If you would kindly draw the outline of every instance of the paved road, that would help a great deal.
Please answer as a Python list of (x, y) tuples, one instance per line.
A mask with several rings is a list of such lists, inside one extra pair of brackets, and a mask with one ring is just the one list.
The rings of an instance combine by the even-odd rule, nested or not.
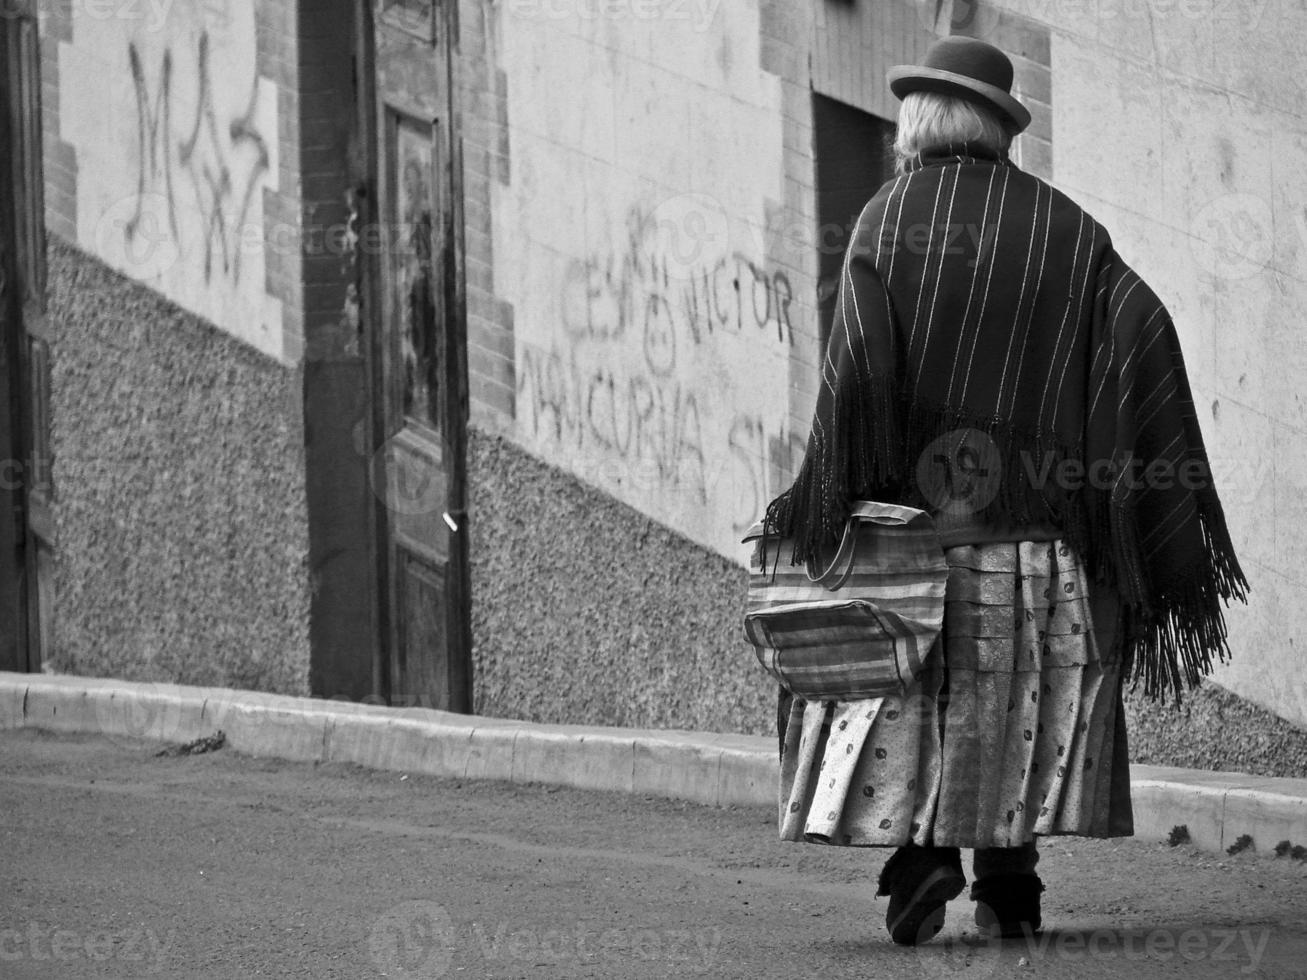
[(1252, 855), (1228, 858), (1130, 841), (1060, 840), (1044, 848), (1047, 933), (1031, 940), (989, 945), (975, 937), (966, 900), (954, 902), (945, 935), (917, 951), (892, 947), (883, 933), (883, 901), (871, 897), (883, 852), (780, 844), (768, 810), (720, 810), (673, 802), (530, 786), (451, 781), (239, 757), (227, 750), (191, 758), (155, 758), (152, 744), (26, 732), (0, 733), (0, 978), (170, 977), (451, 978), (823, 977), (1307, 977), (1307, 864)]

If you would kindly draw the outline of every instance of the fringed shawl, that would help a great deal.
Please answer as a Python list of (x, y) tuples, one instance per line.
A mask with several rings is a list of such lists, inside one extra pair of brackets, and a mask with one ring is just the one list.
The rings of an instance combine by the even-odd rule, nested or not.
[(888, 499), (937, 511), (940, 501), (922, 488), (918, 475), (936, 447), (962, 429), (985, 436), (999, 474), (975, 514), (986, 523), (1019, 526), (1054, 524), (1079, 551), (1096, 580), (1122, 597), (1126, 666), (1151, 698), (1193, 686), (1228, 652), (1222, 604), (1247, 592), (1211, 477), (1174, 326), (1161, 301), (1117, 255), (1105, 230), (1066, 196), (1003, 160), (965, 146), (918, 160), (908, 173), (888, 182), (861, 212), (846, 258), (807, 452), (796, 480), (768, 509), (768, 524), (795, 538), (797, 562), (837, 540), (852, 499)]

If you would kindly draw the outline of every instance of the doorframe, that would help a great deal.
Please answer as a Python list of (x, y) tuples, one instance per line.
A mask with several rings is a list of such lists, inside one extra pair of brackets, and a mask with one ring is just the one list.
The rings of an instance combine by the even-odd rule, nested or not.
[[(360, 349), (364, 359), (367, 478), (374, 491), (368, 500), (369, 596), (371, 615), (373, 693), (389, 701), (391, 687), (389, 647), (389, 573), (386, 548), (387, 523), (383, 495), (375, 492), (376, 454), (384, 442), (384, 413), (378, 410), (378, 401), (384, 391), (378, 347), (381, 342), (372, 319), (382, 297), (380, 262), (377, 255), (362, 253), (357, 271), (361, 317)], [(379, 186), (380, 160), (376, 106), (375, 0), (357, 0), (355, 4), (356, 41), (355, 68), (356, 195), (361, 222), (375, 226), (384, 219), (380, 213)]]
[[(445, 47), (447, 99), (445, 105), (448, 160), (442, 176), (448, 207), (445, 211), (442, 285), (446, 326), (445, 417), (442, 454), (450, 474), (448, 513), (463, 530), (451, 536), (446, 589), (450, 612), (446, 634), (449, 651), (449, 710), (471, 714), (473, 707), (471, 604), (467, 494), (467, 459), (469, 408), (462, 132), (457, 0), (433, 0), (433, 30)], [(384, 367), (387, 328), (379, 322), (383, 288), (382, 255), (365, 254), (358, 271), (363, 333), (361, 348), (365, 361), (369, 479), (374, 483), (369, 522), (374, 689), (388, 704), (395, 702), (391, 662), (396, 625), (390, 561), (391, 522), (381, 482), (385, 468), (379, 456), (388, 440)], [(361, 0), (356, 5), (356, 130), (359, 138), (356, 153), (363, 220), (385, 228), (389, 218), (381, 198), (383, 121), (378, 112), (375, 30), (378, 0)]]
[(449, 681), (453, 711), (474, 712), (474, 677), (471, 620), (471, 529), (468, 494), (468, 457), (470, 413), (470, 385), (468, 363), (468, 321), (467, 317), (462, 105), (459, 96), (462, 82), (459, 37), (459, 0), (435, 0), (441, 5), (446, 33), (449, 128), (449, 203), (446, 232), (446, 311), (451, 326), (446, 354), (452, 364), (453, 384), (449, 386), (447, 403), (451, 424), (446, 439), (451, 458), (452, 475), (449, 511), (463, 529), (451, 542), (449, 596), (454, 611), (448, 636), (460, 655), (451, 664)]
[[(52, 563), (40, 560), (54, 546), (48, 438), (49, 368), (45, 297), (46, 274), (39, 21), (34, 0), (20, 0), (17, 10), (0, 19), (0, 240), (0, 399), (6, 407), (9, 423), (0, 435), (0, 512), (5, 512), (0, 537), (5, 552), (0, 569), (0, 609), (13, 628), (0, 628), (0, 668), (31, 672), (40, 671), (54, 607), (49, 592)], [(33, 344), (46, 348), (34, 365)], [(25, 35), (32, 43), (22, 51)]]
[[(22, 302), (18, 279), (16, 182), (12, 174), (11, 90), (7, 69), (0, 73), (0, 305), (0, 363), (3, 367), (0, 383), (7, 422), (0, 434), (0, 512), (4, 512), (0, 531), (0, 601), (0, 670), (29, 670), (29, 622), (31, 611), (27, 574), (28, 552), (26, 537), (27, 514), (24, 467), (28, 454), (25, 436), (25, 380), (22, 375)], [(7, 23), (0, 17), (0, 50), (7, 54), (9, 41)]]

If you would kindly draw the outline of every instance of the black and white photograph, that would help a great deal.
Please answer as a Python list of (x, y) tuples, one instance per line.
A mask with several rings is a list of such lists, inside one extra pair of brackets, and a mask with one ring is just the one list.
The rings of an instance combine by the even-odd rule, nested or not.
[(1307, 0), (0, 0), (0, 980), (513, 980), (1307, 978), (1307, 427)]

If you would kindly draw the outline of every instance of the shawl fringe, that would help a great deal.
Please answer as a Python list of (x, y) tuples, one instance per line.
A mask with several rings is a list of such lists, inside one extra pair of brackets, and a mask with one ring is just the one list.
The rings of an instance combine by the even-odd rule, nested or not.
[(849, 514), (851, 501), (861, 498), (867, 488), (893, 486), (901, 481), (900, 438), (896, 421), (899, 416), (895, 386), (877, 378), (857, 387), (852, 398), (848, 389), (835, 389), (830, 417), (834, 425), (815, 425), (798, 475), (791, 487), (768, 505), (763, 524), (771, 532), (793, 539), (792, 563), (797, 565), (816, 558), (822, 547), (838, 542)]
[(854, 499), (890, 499), (935, 512), (938, 507), (924, 495), (917, 478), (918, 460), (932, 443), (964, 429), (983, 433), (992, 444), (1001, 473), (994, 497), (979, 512), (987, 522), (1013, 526), (1054, 524), (1083, 558), (1095, 583), (1115, 590), (1121, 599), (1121, 651), (1124, 675), (1150, 699), (1166, 701), (1170, 693), (1179, 704), (1184, 689), (1197, 687), (1203, 676), (1229, 657), (1223, 603), (1246, 598), (1248, 583), (1238, 563), (1214, 488), (1209, 485), (1194, 492), (1204, 543), (1201, 560), (1173, 569), (1163, 582), (1150, 575), (1131, 495), (1086, 486), (1082, 493), (1058, 487), (1052, 479), (1037, 487), (1029, 479), (1032, 465), (1048, 474), (1068, 460), (1085, 466), (1085, 445), (1068, 443), (1051, 432), (1025, 429), (999, 417), (979, 414), (919, 398), (910, 400), (884, 379), (861, 379), (861, 384), (835, 386), (827, 391), (800, 470), (791, 487), (771, 502), (764, 517), (768, 532), (793, 540), (792, 564), (802, 564), (839, 542)]
[(1198, 508), (1203, 540), (1203, 559), (1184, 569), (1174, 569), (1174, 577), (1164, 582), (1148, 582), (1142, 577), (1136, 518), (1122, 506), (1119, 523), (1130, 528), (1129, 547), (1123, 548), (1121, 559), (1131, 571), (1125, 583), (1106, 578), (1122, 595), (1123, 671), (1136, 691), (1141, 683), (1146, 698), (1164, 701), (1173, 693), (1177, 706), (1182, 702), (1184, 690), (1196, 689), (1217, 664), (1227, 662), (1230, 656), (1224, 610), (1232, 600), (1246, 602), (1249, 585), (1235, 554), (1227, 527), (1210, 486), (1199, 492)]

